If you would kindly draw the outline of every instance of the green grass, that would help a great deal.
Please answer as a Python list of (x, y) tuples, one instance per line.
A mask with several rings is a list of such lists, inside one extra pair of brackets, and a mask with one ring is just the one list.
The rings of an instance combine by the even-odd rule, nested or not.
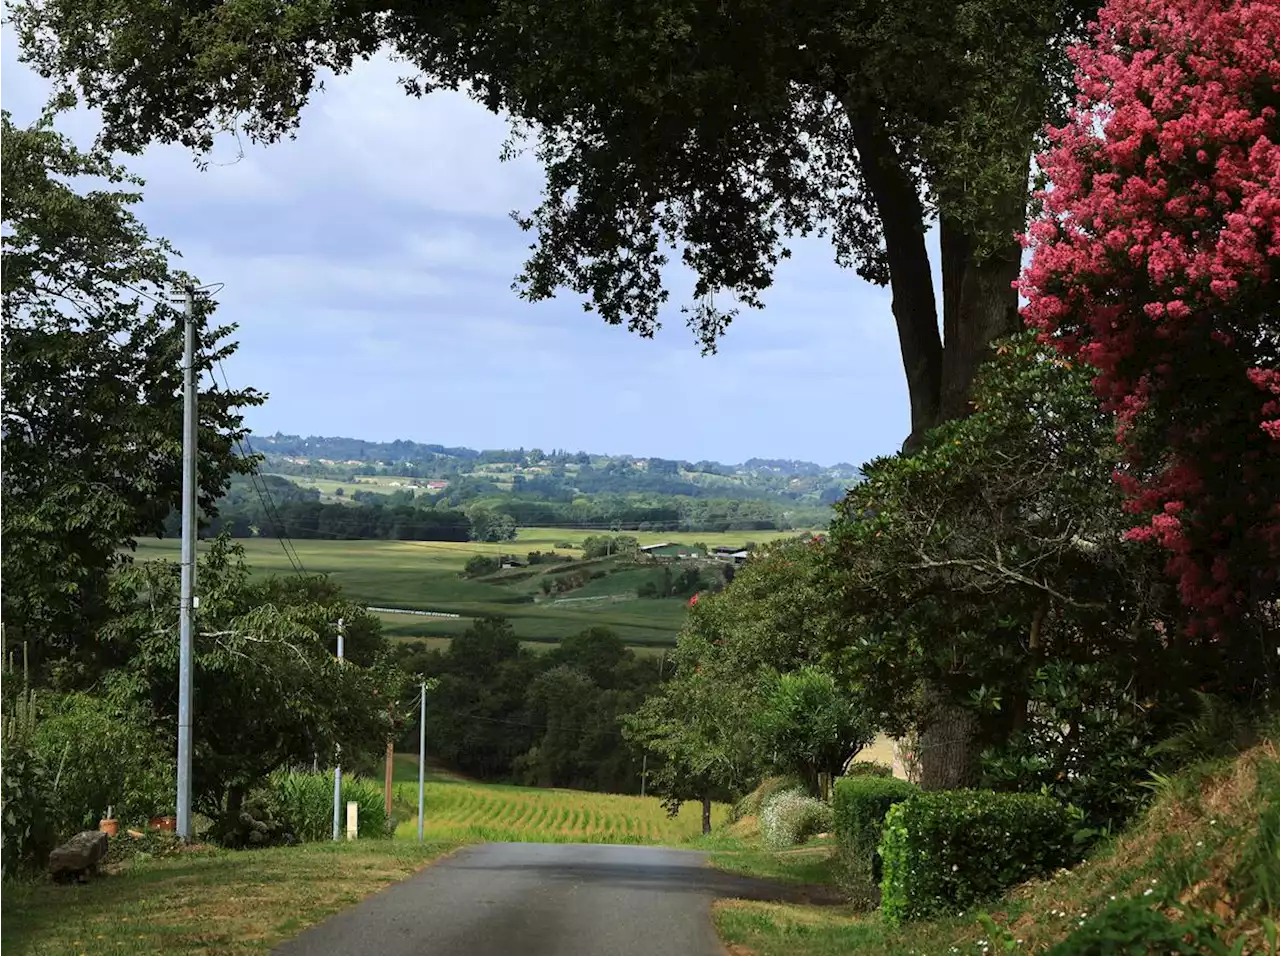
[[(1244, 954), (1280, 956), (1274, 942), (1267, 939), (1267, 921), (1280, 919), (1280, 758), (1273, 744), (1264, 744), (1240, 758), (1189, 771), (1163, 787), (1150, 811), (1127, 832), (1097, 849), (1088, 861), (1048, 879), (1032, 881), (991, 902), (985, 911), (1011, 943), (1010, 950), (990, 943), (990, 931), (979, 924), (977, 912), (890, 927), (875, 913), (859, 913), (849, 906), (820, 906), (726, 900), (715, 903), (714, 916), (721, 937), (738, 952), (762, 956), (913, 956), (950, 953), (968, 955), (981, 952), (1041, 953), (1116, 898), (1175, 899), (1218, 914), (1227, 926), (1225, 937), (1229, 945), (1242, 944)], [(749, 850), (713, 854), (713, 865), (743, 873), (795, 882), (834, 882), (835, 872), (818, 852), (794, 851), (770, 854)], [(717, 847), (733, 846), (723, 837)]]
[(267, 953), (273, 946), (389, 884), (404, 878), (454, 847), (452, 843), (362, 840), (351, 844), (316, 843), (303, 846), (239, 852), (199, 849), (166, 859), (134, 862), (117, 874), (82, 885), (9, 881), (4, 886), (0, 947), (7, 956), (65, 956), (69, 954), (223, 954)]
[[(463, 579), (458, 575), (466, 561), (476, 553), (499, 555), (553, 550), (557, 543), (579, 543), (592, 532), (524, 528), (515, 543), (297, 540), (292, 543), (306, 571), (328, 574), (349, 597), (365, 605), (458, 613), (460, 619), (382, 615), (389, 636), (397, 639), (450, 638), (465, 630), (473, 618), (489, 615), (507, 616), (520, 639), (532, 642), (555, 642), (591, 626), (609, 626), (631, 647), (672, 646), (688, 612), (685, 599), (611, 599), (633, 593), (646, 572), (623, 571), (589, 583), (588, 587), (561, 596), (603, 598), (585, 602), (541, 600), (536, 576), (510, 584)], [(241, 538), (251, 570), (260, 573), (290, 573), (291, 566), (278, 540)], [(177, 539), (139, 541), (138, 559), (176, 559), (180, 547)], [(750, 533), (686, 535), (709, 544), (742, 545), (748, 538), (759, 541), (781, 536), (777, 533)], [(637, 533), (643, 544), (671, 539), (669, 534)]]

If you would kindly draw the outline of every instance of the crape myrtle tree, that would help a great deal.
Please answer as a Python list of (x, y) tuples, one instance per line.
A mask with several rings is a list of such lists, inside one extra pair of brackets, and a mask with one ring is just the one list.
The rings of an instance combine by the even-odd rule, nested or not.
[[(712, 349), (734, 314), (713, 305), (717, 291), (758, 307), (792, 235), (829, 235), (838, 262), (889, 288), (911, 403), (911, 449), (939, 421), (967, 414), (970, 381), (991, 340), (1017, 329), (1018, 231), (1025, 226), (1030, 158), (1039, 131), (1060, 105), (1068, 82), (1065, 49), (1097, 7), (1095, 0), (871, 0), (803, 3), (623, 0), (607, 4), (310, 0), (282, 5), (249, 0), (21, 0), (11, 10), (25, 60), (103, 113), (105, 144), (133, 152), (154, 141), (180, 142), (206, 154), (220, 129), (241, 129), (253, 140), (270, 141), (292, 132), (321, 71), (341, 72), (386, 46), (405, 59), (409, 93), (459, 87), (516, 121), (512, 147), (531, 137), (548, 176), (542, 203), (519, 221), (537, 240), (517, 285), (534, 301), (568, 287), (608, 321), (651, 336), (668, 295), (661, 274), (673, 245), (697, 277), (687, 318), (705, 348)], [(925, 233), (938, 224), (943, 302), (935, 299)]]
[[(3, 613), (9, 639), (29, 641), (39, 672), (52, 658), (63, 661), (62, 675), (75, 681), (96, 655), (95, 633), (109, 612), (108, 575), (137, 537), (162, 534), (166, 516), (180, 501), (182, 414), (182, 320), (177, 311), (154, 300), (188, 278), (171, 267), (172, 248), (149, 235), (133, 213), (140, 184), (98, 150), (83, 152), (53, 128), (51, 110), (30, 127), (17, 127), (3, 114), (3, 333), (0, 342), (3, 364)], [(251, 471), (254, 461), (236, 454), (237, 440), (245, 434), (241, 411), (264, 400), (254, 390), (228, 391), (215, 387), (201, 374), (199, 496), (205, 514), (216, 514), (215, 504), (234, 474)], [(198, 308), (199, 370), (204, 373), (236, 347), (226, 339), (235, 327), (211, 324), (211, 304), (201, 301)]]
[(1211, 675), (1214, 691), (1257, 694), (1275, 665), (1273, 621), (1264, 620), (1280, 582), (1280, 132), (1280, 5), (1272, 0), (1111, 0), (1100, 16), (1091, 41), (1073, 51), (1081, 95), (1068, 123), (1051, 133), (1051, 148), (1039, 161), (1052, 187), (1041, 196), (1045, 212), (1030, 228), (1031, 264), (1022, 281), (1028, 323), (1095, 369), (1094, 385), (1106, 409), (1115, 412), (1124, 458), (1115, 471), (1132, 517), (1126, 536), (1162, 547), (1183, 604), (1196, 611), (1184, 640), (1219, 648), (1219, 666)]

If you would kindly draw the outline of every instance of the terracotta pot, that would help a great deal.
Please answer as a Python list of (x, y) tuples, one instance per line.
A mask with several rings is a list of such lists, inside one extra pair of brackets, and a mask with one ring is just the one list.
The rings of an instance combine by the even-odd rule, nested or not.
[(169, 815), (163, 815), (150, 818), (148, 825), (151, 829), (172, 832), (176, 830), (176, 817)]
[(112, 818), (102, 818), (99, 823), (99, 830), (108, 834), (108, 836), (113, 837), (117, 835), (119, 830), (119, 823), (118, 819)]

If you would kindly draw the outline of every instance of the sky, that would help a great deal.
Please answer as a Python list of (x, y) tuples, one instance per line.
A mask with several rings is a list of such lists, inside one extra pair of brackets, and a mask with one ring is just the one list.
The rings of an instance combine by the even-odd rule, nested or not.
[[(671, 267), (671, 298), (663, 327), (651, 341), (606, 324), (571, 292), (539, 304), (525, 303), (511, 288), (531, 240), (509, 217), (511, 210), (529, 211), (537, 204), (543, 175), (532, 156), (499, 161), (508, 124), (461, 94), (437, 93), (419, 101), (405, 95), (395, 81), (404, 70), (384, 56), (327, 83), (305, 109), (296, 139), (262, 147), (221, 143), (203, 172), (181, 146), (156, 146), (123, 162), (147, 181), (139, 216), (153, 235), (167, 237), (182, 254), (182, 266), (207, 283), (222, 282), (217, 319), (238, 323), (239, 352), (224, 364), (231, 387), (252, 386), (270, 394), (246, 419), (256, 434), (284, 433), (414, 441), (481, 448), (537, 447), (735, 463), (754, 457), (857, 463), (897, 451), (909, 430), (909, 405), (888, 293), (835, 266), (830, 246), (822, 240), (793, 240), (761, 310), (743, 309), (715, 355), (703, 357), (678, 308), (690, 302), (693, 277), (680, 264)], [(0, 65), (3, 105), (20, 125), (36, 118), (48, 94), (43, 81), (19, 62), (16, 43), (6, 28)], [(82, 110), (58, 122), (60, 130), (87, 147), (98, 128), (94, 115)]]

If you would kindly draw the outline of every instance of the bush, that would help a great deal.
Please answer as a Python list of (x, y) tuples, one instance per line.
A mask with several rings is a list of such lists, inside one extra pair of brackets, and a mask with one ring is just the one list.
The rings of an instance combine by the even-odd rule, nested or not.
[[(269, 788), (277, 815), (296, 839), (303, 841), (327, 840), (332, 838), (333, 791), (334, 781), (332, 772), (322, 773), (279, 771), (270, 778)], [(388, 825), (382, 788), (377, 783), (361, 777), (343, 775), (341, 796), (342, 810), (341, 827), (345, 833), (345, 804), (354, 801), (359, 805), (358, 838), (378, 838), (388, 836)]]
[[(906, 781), (882, 776), (875, 770), (869, 770), (862, 775), (840, 777), (835, 784), (833, 802), (837, 852), (842, 871), (842, 879), (856, 904), (875, 906), (881, 865), (879, 849), (887, 813), (893, 806), (918, 794), (918, 787)], [(883, 765), (866, 763), (866, 767), (877, 768)]]
[(463, 575), (467, 577), (481, 576), (494, 573), (501, 570), (501, 562), (498, 558), (482, 554), (478, 554), (470, 558), (464, 566)]
[(803, 790), (803, 785), (797, 777), (786, 775), (765, 778), (752, 792), (745, 795), (734, 804), (729, 813), (729, 822), (735, 822), (749, 816), (759, 816), (763, 806), (773, 795), (785, 790)]
[(829, 831), (833, 823), (833, 813), (830, 806), (797, 790), (787, 790), (775, 794), (765, 803), (760, 818), (761, 832), (765, 845), (778, 848), (800, 845), (812, 835)]
[[(1228, 952), (1218, 933), (1218, 921), (1210, 914), (1191, 910), (1175, 902), (1163, 901), (1160, 908), (1153, 906), (1150, 900), (1138, 897), (1117, 899), (1047, 951), (1046, 956), (1172, 956), (1177, 953), (1192, 956), (1208, 952)], [(1171, 919), (1161, 908), (1179, 910), (1184, 919)]]
[(1080, 813), (1043, 795), (999, 793), (975, 789), (922, 793), (893, 806), (887, 814), (880, 853), (883, 858), (882, 909), (890, 924), (964, 908), (996, 896), (1011, 886), (1074, 862), (1078, 853), (1073, 839)]
[(23, 733), (13, 734), (12, 723), (6, 727), (0, 759), (0, 816), (3, 822), (0, 828), (0, 874), (8, 878), (23, 869), (34, 869), (43, 866), (56, 842), (50, 805), (50, 781), (42, 762)]
[(31, 740), (50, 777), (54, 829), (61, 839), (83, 829), (95, 829), (108, 810), (125, 825), (145, 823), (151, 816), (174, 812), (176, 797), (176, 780), (170, 740), (160, 733), (149, 715), (136, 705), (116, 703), (108, 699), (83, 693), (37, 697), (40, 715)]
[(13, 670), (6, 670), (6, 675), (0, 683), (0, 822), (0, 876), (10, 877), (25, 869), (42, 867), (55, 843), (56, 836), (52, 823), (50, 779), (43, 760), (33, 745), (36, 722), (36, 702), (26, 677), (24, 660), (24, 673), (21, 682)]
[(843, 776), (849, 778), (863, 776), (871, 776), (883, 778), (894, 778), (894, 771), (890, 765), (874, 761), (855, 761), (845, 768)]

